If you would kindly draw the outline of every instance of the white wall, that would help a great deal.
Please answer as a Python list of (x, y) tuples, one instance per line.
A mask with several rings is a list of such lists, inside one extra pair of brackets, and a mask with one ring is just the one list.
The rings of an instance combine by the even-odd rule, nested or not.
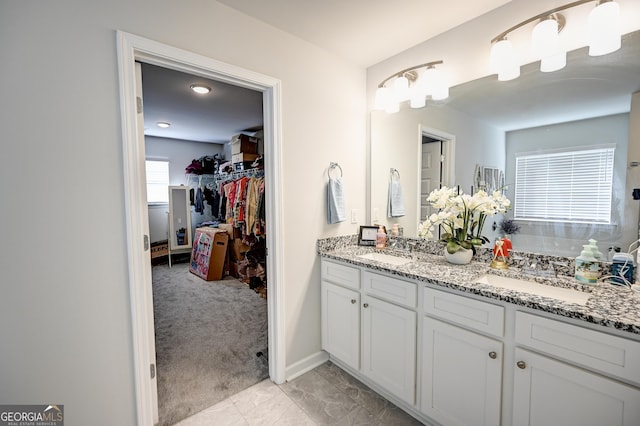
[(315, 244), (318, 237), (355, 233), (356, 224), (325, 225), (325, 195), (326, 171), (330, 161), (339, 161), (345, 173), (347, 209), (365, 210), (365, 71), (339, 59), (322, 50), (213, 1), (127, 0), (61, 0), (53, 2), (0, 2), (0, 56), (3, 62), (0, 90), (5, 111), (0, 117), (3, 139), (0, 169), (4, 183), (0, 198), (12, 201), (0, 210), (4, 242), (0, 259), (0, 341), (3, 347), (0, 362), (0, 401), (19, 403), (57, 402), (65, 405), (68, 424), (129, 425), (136, 423), (130, 305), (127, 265), (122, 156), (115, 31), (119, 29), (275, 77), (282, 81), (282, 103), (284, 207), (284, 265), (286, 357), (287, 367), (320, 350), (320, 273)]
[[(542, 253), (551, 253), (557, 255), (577, 256), (589, 239), (593, 238), (597, 240), (600, 249), (604, 254), (609, 246), (620, 246), (625, 252), (637, 228), (637, 218), (632, 218), (624, 213), (624, 199), (631, 189), (625, 189), (627, 154), (629, 136), (629, 113), (615, 115), (507, 132), (506, 141), (506, 154), (507, 162), (506, 183), (515, 183), (515, 158), (517, 153), (528, 153), (547, 152), (551, 150), (579, 148), (588, 145), (596, 145), (615, 144), (613, 195), (613, 210), (612, 221), (617, 225), (611, 226), (582, 224), (578, 225), (558, 222), (521, 222), (521, 231), (514, 238), (514, 250), (523, 247), (528, 251)], [(506, 195), (513, 200), (514, 193), (512, 185)]]

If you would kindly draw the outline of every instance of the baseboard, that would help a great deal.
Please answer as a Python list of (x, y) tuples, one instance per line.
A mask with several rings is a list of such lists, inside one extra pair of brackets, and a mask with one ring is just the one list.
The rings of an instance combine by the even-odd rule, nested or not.
[(309, 371), (322, 364), (329, 360), (329, 356), (327, 352), (323, 351), (319, 351), (287, 367), (286, 368), (286, 381), (290, 381)]

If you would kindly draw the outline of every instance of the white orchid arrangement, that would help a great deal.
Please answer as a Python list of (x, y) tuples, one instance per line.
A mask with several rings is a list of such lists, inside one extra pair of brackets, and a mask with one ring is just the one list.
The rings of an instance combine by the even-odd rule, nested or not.
[(511, 206), (510, 200), (499, 191), (495, 191), (490, 195), (482, 189), (473, 195), (461, 193), (456, 188), (442, 187), (431, 192), (427, 198), (428, 202), (435, 208), (441, 211), (432, 215), (419, 225), (418, 234), (421, 238), (428, 239), (433, 237), (433, 228), (438, 225), (444, 228), (440, 241), (447, 243), (447, 251), (451, 254), (457, 252), (460, 248), (471, 249), (475, 246), (480, 246), (490, 240), (482, 235), (482, 231), (486, 218), (505, 213)]

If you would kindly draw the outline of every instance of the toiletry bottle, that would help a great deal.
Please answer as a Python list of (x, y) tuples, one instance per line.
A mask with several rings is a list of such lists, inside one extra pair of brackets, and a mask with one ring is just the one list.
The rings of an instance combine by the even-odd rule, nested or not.
[(617, 284), (631, 284), (635, 282), (634, 271), (634, 260), (633, 255), (626, 253), (617, 253), (613, 256), (612, 265), (612, 275), (611, 282)]
[(592, 252), (594, 258), (595, 257), (598, 261), (602, 260), (603, 256), (602, 252), (600, 252), (597, 246), (597, 241), (593, 239), (589, 239), (589, 247)]
[(376, 249), (381, 249), (385, 248), (386, 244), (386, 234), (384, 230), (383, 226), (379, 226), (379, 228), (376, 235)]
[(600, 261), (594, 257), (591, 245), (587, 244), (588, 245), (583, 245), (583, 249), (580, 255), (575, 260), (575, 278), (580, 282), (586, 284), (596, 284), (599, 276)]

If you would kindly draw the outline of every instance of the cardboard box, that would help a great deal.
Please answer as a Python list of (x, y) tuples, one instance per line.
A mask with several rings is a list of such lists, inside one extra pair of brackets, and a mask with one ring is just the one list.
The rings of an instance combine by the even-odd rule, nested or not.
[(251, 248), (251, 247), (243, 243), (241, 239), (234, 239), (230, 245), (230, 256), (232, 261), (240, 261), (244, 260), (246, 252), (248, 252)]
[(230, 261), (229, 264), (229, 275), (235, 278), (240, 278), (238, 270), (239, 266), (239, 263), (234, 261)]
[(196, 228), (196, 230), (190, 264), (190, 272), (208, 281), (217, 280), (221, 280), (225, 271), (227, 248), (229, 238), (226, 231), (216, 228)]
[(243, 152), (239, 152), (241, 153), (233, 154), (232, 157), (232, 163), (235, 164), (237, 163), (252, 162), (260, 156), (258, 154), (254, 154)]
[(232, 155), (240, 153), (254, 154), (258, 153), (258, 138), (248, 136), (248, 135), (241, 134), (234, 136), (231, 140), (231, 151)]
[(239, 227), (234, 227), (233, 224), (219, 224), (219, 229), (225, 230), (228, 234), (231, 240), (242, 237), (242, 231)]

